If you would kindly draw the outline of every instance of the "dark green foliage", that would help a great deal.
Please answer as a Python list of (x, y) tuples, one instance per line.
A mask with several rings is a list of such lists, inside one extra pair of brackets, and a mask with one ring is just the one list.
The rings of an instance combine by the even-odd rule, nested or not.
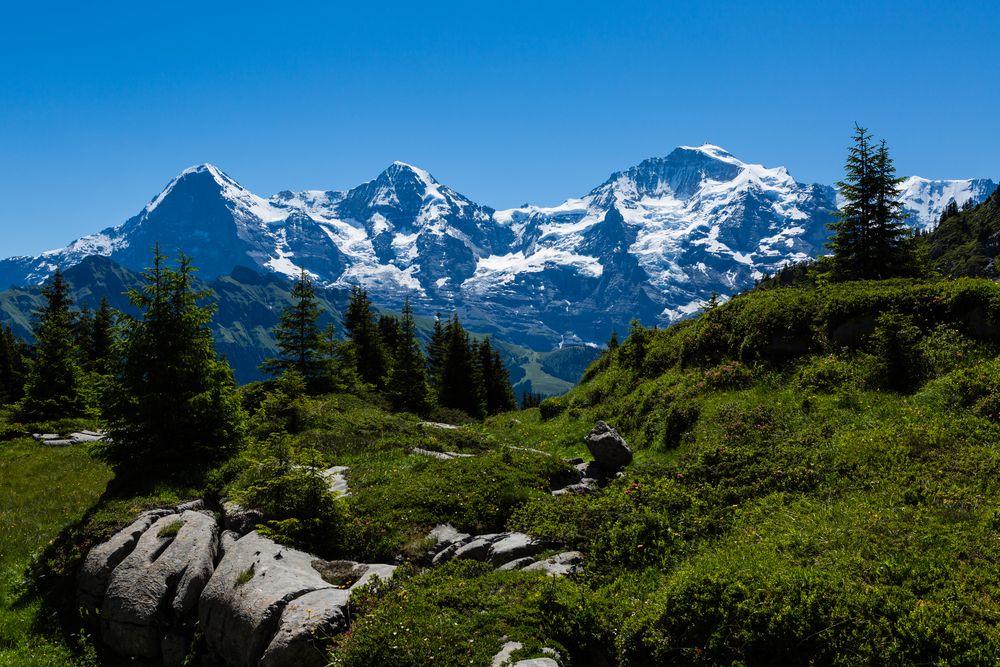
[(396, 341), (393, 367), (390, 372), (387, 384), (387, 390), (395, 410), (423, 414), (429, 409), (430, 403), (429, 399), (430, 389), (427, 381), (426, 362), (419, 342), (416, 337), (415, 321), (408, 297), (404, 302), (401, 319), (395, 326)]
[(355, 286), (352, 290), (351, 299), (344, 318), (344, 325), (353, 346), (358, 375), (363, 381), (380, 389), (384, 388), (390, 365), (390, 357), (379, 331), (368, 295), (366, 290)]
[(521, 405), (521, 409), (525, 410), (537, 407), (540, 405), (543, 399), (541, 394), (536, 392), (532, 392), (525, 390), (527, 391), (522, 392)]
[(317, 301), (312, 280), (303, 270), (290, 293), (293, 301), (282, 313), (274, 332), (280, 354), (277, 358), (268, 359), (261, 365), (261, 369), (273, 375), (278, 375), (292, 369), (303, 378), (311, 390), (315, 391), (323, 388), (327, 385), (328, 357), (326, 350), (326, 342), (318, 324), (321, 313), (321, 309)]
[(918, 346), (923, 335), (910, 316), (889, 312), (880, 315), (876, 321), (876, 327), (872, 341), (872, 350), (878, 360), (881, 384), (884, 388), (899, 391), (908, 391), (914, 389), (924, 377), (923, 360)]
[(615, 351), (619, 346), (619, 342), (618, 338), (617, 331), (613, 330), (607, 344), (607, 349), (610, 351)]
[(342, 535), (344, 508), (329, 491), (328, 482), (321, 474), (324, 467), (318, 453), (311, 450), (296, 450), (287, 434), (276, 433), (247, 447), (235, 465), (242, 471), (230, 489), (234, 497), (242, 506), (255, 508), (263, 513), (263, 522), (258, 528), (262, 535), (291, 546), (320, 554), (331, 554), (337, 551)]
[(839, 220), (830, 226), (834, 233), (828, 245), (833, 252), (833, 278), (840, 280), (875, 279), (914, 274), (913, 258), (906, 240), (909, 234), (903, 222), (906, 216), (901, 211), (898, 188), (901, 179), (896, 177), (894, 165), (884, 141), (876, 146), (866, 128), (855, 125), (854, 145), (849, 148), (844, 180), (836, 183), (845, 202), (837, 214)]
[(445, 332), (440, 313), (436, 313), (432, 333), (427, 349), (428, 379), (436, 393), (441, 384), (444, 371), (444, 367), (446, 352), (446, 345)]
[(398, 347), (401, 334), (401, 328), (400, 319), (390, 313), (384, 313), (379, 315), (378, 322), (378, 327), (379, 335), (387, 351), (391, 353), (395, 351)]
[(516, 638), (523, 646), (514, 659), (546, 657), (541, 648), (556, 649), (568, 665), (604, 664), (612, 637), (602, 619), (605, 611), (597, 595), (581, 584), (534, 573), (496, 571), (492, 566), (476, 562), (456, 561), (415, 576), (412, 570), (398, 574), (392, 581), (375, 583), (352, 596), (352, 606), (360, 616), (352, 633), (338, 640), (332, 663), (335, 667), (366, 667), (373, 664), (388, 667), (422, 667), (428, 665), (488, 665), (505, 641)]
[(514, 410), (517, 406), (507, 370), (498, 352), (492, 346), (488, 337), (476, 345), (474, 351), (476, 358), (475, 363), (477, 367), (476, 372), (482, 379), (485, 414), (492, 415)]
[(114, 316), (106, 297), (102, 297), (99, 308), (95, 313), (91, 325), (91, 329), (89, 338), (90, 344), (86, 357), (87, 369), (103, 375), (107, 372), (112, 353), (114, 342)]
[(26, 344), (14, 336), (10, 326), (0, 327), (0, 405), (16, 402), (23, 395), (24, 379), (26, 369), (28, 352)]
[(24, 388), (24, 395), (19, 408), (20, 416), (26, 420), (42, 420), (81, 415), (86, 407), (81, 390), (81, 369), (79, 363), (79, 353), (74, 330), (74, 318), (70, 311), (71, 303), (66, 282), (61, 272), (57, 270), (52, 279), (43, 291), (46, 302), (44, 309), (37, 314), (38, 325), (35, 331), (36, 344), (33, 356), (30, 361)]
[(460, 410), (474, 417), (481, 417), (484, 412), (483, 379), (478, 366), (470, 336), (462, 326), (457, 315), (453, 315), (443, 332), (444, 344), (444, 357), (436, 388), (438, 403), (443, 406)]
[(934, 266), (944, 274), (956, 277), (963, 276), (981, 276), (995, 278), (1000, 275), (994, 260), (1000, 252), (1000, 189), (979, 205), (945, 216), (929, 238), (929, 254)]
[(193, 267), (187, 258), (180, 258), (177, 269), (170, 269), (157, 248), (153, 266), (144, 273), (146, 284), (128, 295), (141, 316), (137, 318), (124, 318), (104, 404), (104, 415), (111, 438), (103, 453), (116, 468), (129, 470), (139, 468), (168, 474), (174, 466), (197, 466), (225, 458), (241, 442), (243, 431), (243, 417), (230, 368), (226, 362), (216, 357), (208, 324), (213, 310), (197, 303), (207, 295), (195, 290), (192, 281)]

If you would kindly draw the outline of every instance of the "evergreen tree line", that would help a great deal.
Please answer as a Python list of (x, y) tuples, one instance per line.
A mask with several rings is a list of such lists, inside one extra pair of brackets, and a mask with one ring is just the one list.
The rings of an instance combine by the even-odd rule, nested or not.
[(112, 310), (103, 298), (97, 311), (75, 310), (65, 278), (58, 269), (42, 291), (44, 305), (35, 315), (34, 346), (17, 340), (8, 326), (0, 331), (0, 402), (13, 403), (12, 417), (28, 422), (101, 417), (110, 438), (98, 452), (120, 471), (160, 471), (222, 459), (242, 441), (244, 421), (231, 369), (225, 359), (217, 358), (209, 325), (214, 307), (201, 305), (209, 294), (194, 287), (191, 261), (183, 256), (172, 269), (156, 248), (152, 267), (143, 273), (144, 285), (127, 295), (139, 314), (136, 318)]
[(416, 323), (409, 299), (405, 299), (400, 315), (377, 314), (365, 289), (354, 286), (343, 320), (347, 341), (336, 340), (331, 326), (322, 332), (318, 323), (322, 314), (311, 279), (303, 272), (292, 291), (293, 303), (282, 313), (275, 331), (279, 355), (264, 362), (262, 369), (275, 376), (291, 370), (304, 376), (309, 391), (345, 390), (360, 382), (387, 396), (395, 410), (424, 414), (437, 406), (460, 410), (475, 418), (515, 409), (516, 403), (508, 374), (499, 353), (488, 339), (474, 340), (462, 326), (456, 314), (444, 324), (439, 314), (426, 353), (418, 338)]
[(106, 299), (102, 299), (99, 309), (93, 313), (88, 309), (74, 310), (67, 283), (58, 269), (42, 291), (45, 306), (34, 314), (35, 324), (34, 330), (35, 344), (31, 346), (15, 337), (10, 326), (0, 329), (0, 405), (18, 402), (17, 416), (27, 420), (39, 420), (82, 415), (93, 406), (94, 396), (87, 396), (95, 377), (105, 374), (112, 350), (114, 316)]

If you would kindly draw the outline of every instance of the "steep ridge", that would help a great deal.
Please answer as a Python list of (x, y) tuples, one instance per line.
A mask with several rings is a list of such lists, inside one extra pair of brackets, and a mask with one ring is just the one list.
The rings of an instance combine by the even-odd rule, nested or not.
[[(500, 211), (475, 203), (417, 167), (396, 161), (374, 179), (347, 191), (284, 191), (264, 200), (209, 163), (184, 170), (130, 220), (39, 256), (0, 259), (0, 286), (41, 284), (57, 266), (66, 269), (91, 256), (103, 256), (134, 272), (148, 266), (154, 244), (170, 256), (182, 252), (192, 257), (205, 281), (227, 276), (237, 266), (294, 278), (304, 269), (322, 285), (336, 289), (363, 284), (378, 303), (394, 306), (410, 295), (419, 314), (456, 310), (479, 324), (479, 329), (540, 351), (569, 338), (598, 343), (634, 318), (649, 323), (668, 323), (697, 312), (712, 292), (730, 296), (786, 263), (820, 255), (837, 205), (833, 187), (798, 183), (787, 170), (743, 162), (720, 146), (683, 147), (616, 173), (586, 195), (553, 207), (528, 206)], [(931, 181), (913, 176), (904, 183), (903, 196), (913, 226), (924, 230), (935, 223), (948, 203), (980, 202), (997, 187), (991, 180)]]

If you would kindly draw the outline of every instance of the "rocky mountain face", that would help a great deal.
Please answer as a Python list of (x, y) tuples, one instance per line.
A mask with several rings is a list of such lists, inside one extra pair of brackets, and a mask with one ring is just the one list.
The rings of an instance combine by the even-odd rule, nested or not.
[[(37, 257), (16, 257), (0, 261), (0, 285), (32, 285), (44, 281), (57, 266), (66, 269), (95, 254), (135, 272), (148, 265), (156, 243), (165, 254), (187, 253), (208, 282), (229, 275), (236, 266), (291, 278), (307, 270), (322, 286), (337, 290), (361, 283), (378, 303), (397, 308), (404, 295), (410, 296), (419, 314), (456, 310), (477, 329), (538, 351), (569, 342), (602, 343), (614, 328), (623, 331), (631, 319), (665, 324), (696, 312), (713, 291), (725, 296), (749, 287), (756, 279), (786, 263), (821, 254), (837, 203), (831, 186), (798, 183), (786, 170), (745, 163), (715, 145), (682, 148), (616, 173), (584, 196), (553, 207), (530, 206), (498, 211), (471, 201), (418, 168), (397, 161), (371, 181), (347, 191), (284, 191), (266, 199), (251, 193), (212, 164), (186, 169), (132, 219)], [(914, 177), (904, 183), (903, 196), (914, 227), (931, 227), (949, 202), (981, 201), (997, 187), (992, 181), (931, 181)]]

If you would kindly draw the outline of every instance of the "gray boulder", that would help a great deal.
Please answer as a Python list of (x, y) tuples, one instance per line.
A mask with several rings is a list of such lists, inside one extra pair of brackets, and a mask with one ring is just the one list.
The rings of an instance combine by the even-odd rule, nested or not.
[(139, 537), (134, 548), (111, 573), (101, 608), (101, 633), (104, 643), (120, 655), (161, 662), (166, 647), (170, 657), (185, 653), (176, 649), (176, 641), (169, 638), (173, 631), (194, 620), (199, 596), (212, 574), (218, 547), (218, 530), (214, 519), (200, 512), (187, 511), (160, 517)]
[(552, 576), (564, 576), (574, 574), (581, 571), (584, 557), (583, 554), (577, 551), (570, 551), (561, 553), (539, 561), (522, 568), (525, 571), (542, 571)]
[(544, 542), (523, 533), (504, 533), (500, 538), (491, 544), (486, 558), (491, 564), (499, 566), (520, 558), (535, 555), (541, 552), (545, 546)]
[[(328, 563), (306, 553), (279, 545), (255, 532), (227, 545), (227, 550), (214, 575), (202, 593), (199, 608), (201, 630), (210, 649), (232, 667), (243, 667), (291, 665), (295, 667), (321, 667), (327, 663), (322, 640), (346, 628), (346, 606), (352, 589), (364, 584), (374, 576), (390, 577), (395, 568), (390, 565), (366, 565), (346, 562)], [(359, 577), (349, 586), (338, 587), (324, 579), (317, 568), (351, 572), (352, 578)]]
[(173, 513), (171, 509), (155, 509), (140, 514), (133, 523), (119, 531), (106, 541), (93, 547), (85, 558), (78, 580), (79, 605), (88, 612), (100, 609), (113, 571), (134, 549), (141, 535), (160, 518)]
[(632, 451), (622, 437), (611, 427), (603, 421), (598, 421), (593, 430), (586, 436), (585, 441), (589, 451), (601, 468), (611, 472), (619, 470), (627, 465), (632, 461), (633, 455)]

